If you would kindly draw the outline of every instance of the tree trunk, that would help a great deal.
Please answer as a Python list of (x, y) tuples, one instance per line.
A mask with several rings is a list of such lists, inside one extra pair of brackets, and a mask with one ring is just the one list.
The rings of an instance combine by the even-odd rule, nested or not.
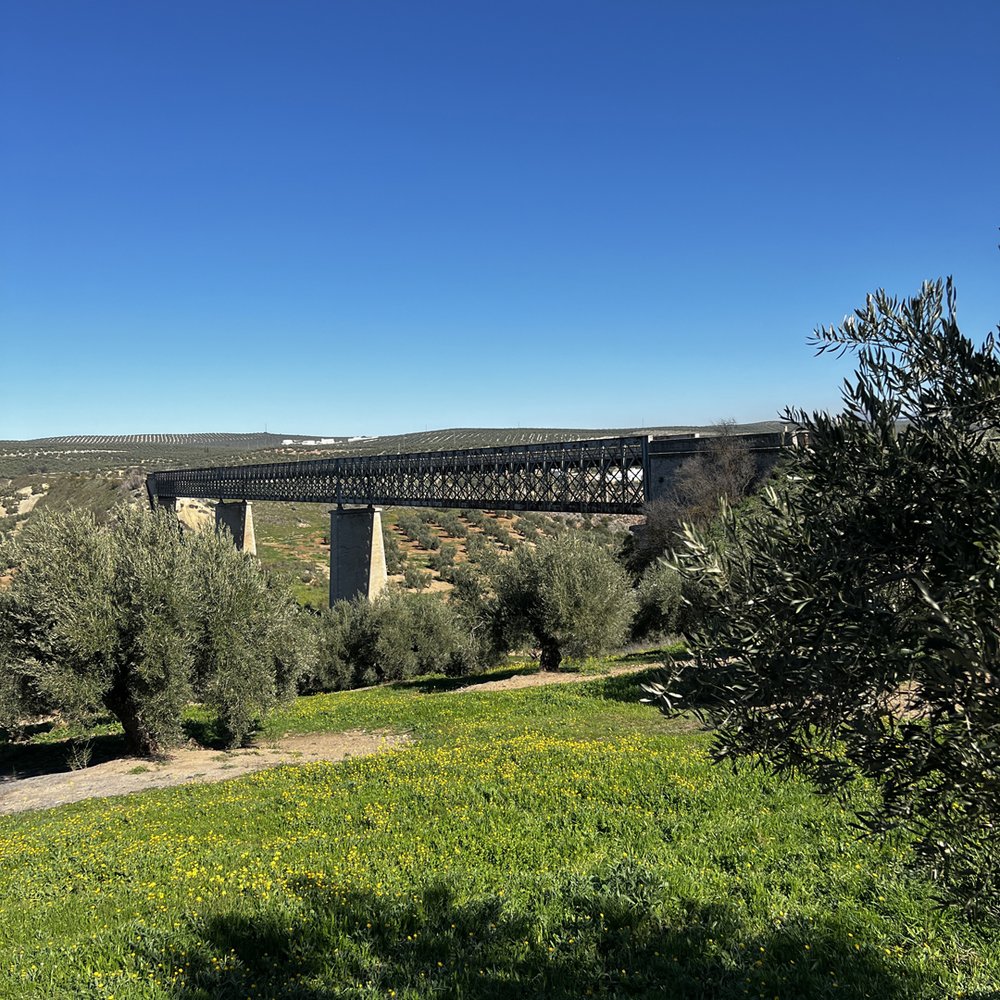
[(540, 648), (540, 665), (542, 670), (556, 671), (559, 667), (562, 657), (558, 642), (550, 638), (541, 639)]
[(104, 704), (121, 724), (124, 732), (127, 747), (130, 753), (143, 757), (154, 757), (161, 753), (162, 747), (156, 735), (144, 724), (139, 707), (124, 681), (118, 678), (103, 699)]

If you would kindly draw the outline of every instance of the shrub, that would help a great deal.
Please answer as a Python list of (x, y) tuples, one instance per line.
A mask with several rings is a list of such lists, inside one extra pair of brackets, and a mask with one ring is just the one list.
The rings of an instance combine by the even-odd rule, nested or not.
[(498, 559), (498, 554), (494, 545), (489, 542), (482, 534), (470, 534), (466, 542), (467, 559), (478, 564), (488, 573), (495, 565)]
[(436, 515), (436, 522), (450, 537), (457, 538), (465, 538), (468, 534), (468, 529), (464, 522), (460, 519), (456, 512), (449, 510)]
[(453, 584), (449, 605), (455, 612), (462, 623), (472, 655), (473, 662), (479, 665), (495, 663), (504, 651), (498, 644), (492, 602), (492, 585), (488, 576), (478, 571), (476, 567), (468, 561), (451, 567), (448, 572), (448, 580)]
[(339, 602), (321, 615), (319, 625), (319, 654), (316, 667), (307, 680), (308, 690), (333, 690), (404, 679), (420, 674), (439, 671), (454, 675), (466, 673), (475, 660), (462, 619), (448, 603), (433, 595), (421, 595), (389, 590), (371, 603), (360, 598), (350, 602)]
[(195, 591), (193, 646), (195, 695), (216, 712), (225, 741), (232, 746), (244, 742), (275, 702), (295, 696), (297, 681), (315, 658), (315, 639), (308, 616), (301, 612), (290, 591), (279, 586), (261, 572), (255, 560), (237, 553), (229, 541), (209, 531), (194, 536), (189, 543)]
[(387, 574), (396, 575), (403, 572), (406, 560), (405, 556), (395, 531), (383, 523), (383, 545), (385, 554)]
[(462, 516), (467, 524), (474, 526), (482, 526), (487, 519), (484, 511), (477, 509), (468, 509), (463, 511)]
[(632, 637), (637, 641), (662, 638), (680, 631), (683, 599), (682, 578), (677, 569), (664, 560), (659, 560), (647, 569), (641, 580), (637, 593), (638, 610), (632, 628)]
[(310, 667), (299, 679), (299, 691), (303, 694), (344, 690), (357, 686), (354, 668), (349, 655), (349, 641), (354, 605), (348, 601), (337, 601), (330, 607), (322, 610), (315, 620), (316, 655)]
[(430, 557), (429, 564), (434, 570), (440, 574), (449, 567), (453, 565), (457, 554), (457, 547), (452, 543), (441, 543), (440, 549)]
[(514, 541), (512, 536), (506, 527), (500, 522), (494, 519), (488, 519), (484, 524), (482, 529), (484, 534), (492, 538), (499, 544), (508, 548), (514, 548)]
[(424, 572), (414, 565), (408, 563), (404, 569), (404, 584), (408, 589), (419, 590), (427, 588), (430, 583), (430, 574)]
[(646, 505), (644, 522), (625, 539), (625, 558), (634, 572), (639, 573), (662, 556), (671, 552), (680, 542), (683, 526), (690, 523), (704, 529), (718, 514), (722, 503), (735, 506), (748, 493), (754, 481), (756, 470), (754, 458), (747, 445), (735, 432), (735, 423), (723, 420), (715, 429), (715, 436), (709, 440), (706, 451), (684, 462), (679, 468), (668, 493)]

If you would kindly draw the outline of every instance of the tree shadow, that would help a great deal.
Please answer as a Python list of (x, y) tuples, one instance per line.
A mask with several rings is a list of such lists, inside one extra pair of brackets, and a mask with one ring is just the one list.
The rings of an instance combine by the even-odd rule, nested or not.
[(533, 664), (527, 666), (523, 665), (476, 674), (453, 677), (428, 677), (390, 683), (387, 687), (396, 690), (411, 690), (420, 693), (445, 693), (494, 681), (501, 681), (517, 676), (538, 672), (538, 666)]
[(597, 698), (634, 704), (648, 698), (648, 694), (643, 690), (643, 685), (656, 681), (664, 681), (667, 675), (661, 665), (654, 665), (645, 670), (598, 679), (584, 684), (584, 693)]
[[(210, 716), (190, 716), (183, 719), (181, 725), (185, 737), (196, 744), (201, 748), (220, 751), (233, 750), (233, 745), (227, 737), (217, 718)], [(259, 721), (248, 735), (243, 745), (251, 745), (253, 741), (262, 731), (262, 726)]]
[[(123, 734), (93, 735), (82, 739), (67, 739), (51, 742), (19, 742), (0, 743), (0, 785), (25, 778), (71, 771), (82, 766), (93, 766), (129, 755)], [(46, 731), (44, 727), (30, 727), (42, 734)]]
[[(526, 910), (519, 910), (496, 894), (460, 901), (448, 886), (437, 884), (417, 893), (398, 896), (324, 889), (307, 882), (295, 887), (302, 903), (296, 914), (270, 912), (222, 914), (190, 924), (198, 940), (194, 948), (185, 934), (185, 976), (171, 987), (174, 1000), (221, 1000), (249, 996), (273, 1000), (402, 996), (478, 1000), (522, 1000), (526, 997), (572, 1000), (582, 997), (718, 1000), (779, 995), (807, 1000), (867, 996), (898, 1000), (922, 994), (916, 973), (872, 947), (859, 945), (832, 915), (827, 923), (790, 922), (755, 934), (736, 906), (664, 898), (664, 884), (640, 867), (624, 863), (605, 876), (576, 879), (535, 898)], [(154, 967), (179, 968), (179, 953), (169, 951), (146, 955)]]
[(612, 657), (615, 664), (667, 664), (688, 659), (690, 654), (686, 646), (681, 643), (675, 643), (665, 647), (633, 649), (626, 653)]

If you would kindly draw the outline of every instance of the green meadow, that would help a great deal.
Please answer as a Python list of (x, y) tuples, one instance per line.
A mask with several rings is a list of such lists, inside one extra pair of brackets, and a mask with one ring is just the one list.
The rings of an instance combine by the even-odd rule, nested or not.
[[(754, 771), (734, 773), (708, 761), (709, 736), (688, 720), (668, 721), (642, 703), (634, 675), (562, 685), (477, 693), (456, 689), (471, 682), (435, 678), (384, 688), (300, 698), (272, 719), (264, 736), (361, 728), (409, 734), (409, 744), (362, 760), (281, 767), (217, 784), (185, 786), (0, 818), (0, 997), (135, 998), (612, 998), (984, 998), (1000, 996), (1000, 931), (939, 908), (927, 883), (908, 873), (905, 841), (858, 841), (848, 811), (797, 782)], [(205, 737), (212, 725), (195, 712), (189, 730)]]

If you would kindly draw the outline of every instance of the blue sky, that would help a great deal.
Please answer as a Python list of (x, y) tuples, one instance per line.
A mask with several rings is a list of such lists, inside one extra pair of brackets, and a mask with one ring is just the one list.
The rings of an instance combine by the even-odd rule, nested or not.
[(290, 433), (389, 433), (449, 426), (636, 426), (772, 419), (783, 406), (835, 407), (846, 364), (813, 356), (806, 339), (816, 325), (837, 322), (876, 287), (911, 295), (925, 278), (955, 275), (963, 330), (979, 338), (1000, 321), (1000, 86), (999, 3), (783, 2), (676, 4), (660, 0), (454, 2), (153, 0), (7, 3), (0, 14), (0, 362), (3, 371), (0, 439), (54, 434), (262, 430)]

